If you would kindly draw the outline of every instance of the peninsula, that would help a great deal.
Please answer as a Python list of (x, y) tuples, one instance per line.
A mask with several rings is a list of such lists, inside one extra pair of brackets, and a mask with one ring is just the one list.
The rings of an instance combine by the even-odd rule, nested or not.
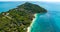
[(39, 13), (46, 13), (47, 11), (47, 10), (35, 4), (34, 4), (27, 2), (23, 4), (18, 6), (15, 8), (8, 10), (10, 11), (0, 13), (0, 32), (26, 32), (27, 28), (30, 24), (32, 21), (34, 17), (34, 14)]

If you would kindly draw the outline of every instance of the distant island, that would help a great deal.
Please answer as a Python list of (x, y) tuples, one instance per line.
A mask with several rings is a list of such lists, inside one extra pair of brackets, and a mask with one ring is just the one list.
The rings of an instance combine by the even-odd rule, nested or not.
[(26, 32), (27, 28), (30, 24), (32, 21), (34, 17), (34, 14), (39, 13), (46, 13), (47, 11), (47, 10), (35, 4), (34, 4), (27, 2), (21, 5), (17, 6), (17, 8), (10, 9), (9, 11), (0, 13), (0, 32)]

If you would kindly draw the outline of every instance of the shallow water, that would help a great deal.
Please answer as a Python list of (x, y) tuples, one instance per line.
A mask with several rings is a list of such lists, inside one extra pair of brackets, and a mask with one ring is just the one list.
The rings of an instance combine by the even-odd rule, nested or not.
[(55, 11), (54, 12), (52, 11), (47, 12), (49, 13), (43, 14), (37, 14), (36, 17), (37, 15), (36, 19), (32, 25), (31, 28), (30, 32), (60, 32), (59, 25), (58, 25), (60, 22), (60, 14), (59, 16), (60, 13)]

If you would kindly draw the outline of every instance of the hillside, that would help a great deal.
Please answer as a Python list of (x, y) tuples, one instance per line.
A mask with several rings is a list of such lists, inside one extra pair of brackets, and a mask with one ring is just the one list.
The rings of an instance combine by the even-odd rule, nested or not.
[(30, 24), (32, 21), (34, 17), (34, 14), (37, 13), (46, 13), (47, 11), (47, 10), (35, 4), (29, 3), (27, 2), (21, 5), (17, 6), (17, 8), (10, 9), (10, 10), (6, 12), (2, 12), (0, 15), (0, 32), (26, 32), (27, 28)]

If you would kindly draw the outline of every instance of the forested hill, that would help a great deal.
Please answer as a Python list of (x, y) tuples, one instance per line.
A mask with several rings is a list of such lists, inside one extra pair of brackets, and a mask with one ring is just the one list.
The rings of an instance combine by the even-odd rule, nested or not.
[(34, 17), (34, 14), (37, 13), (46, 13), (47, 12), (46, 9), (43, 8), (35, 4), (29, 3), (27, 2), (21, 5), (17, 6), (17, 8), (10, 9), (10, 10), (6, 12), (0, 13), (0, 32), (26, 32), (27, 28), (30, 24), (32, 21)]

